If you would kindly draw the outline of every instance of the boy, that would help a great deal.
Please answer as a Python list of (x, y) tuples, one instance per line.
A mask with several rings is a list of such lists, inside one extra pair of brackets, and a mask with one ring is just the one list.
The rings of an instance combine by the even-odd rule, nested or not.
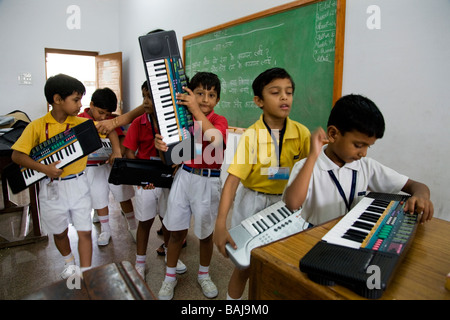
[[(234, 158), (228, 169), (229, 174), (223, 188), (215, 230), (216, 235), (215, 242), (220, 252), (227, 258), (225, 246), (228, 241), (235, 249), (237, 248), (226, 227), (227, 216), (234, 199), (234, 206), (231, 227), (237, 226), (244, 220), (265, 208), (281, 200), (281, 195), (285, 187), (290, 170), (296, 162), (307, 156), (309, 150), (310, 132), (306, 127), (299, 123), (290, 119), (289, 115), (292, 107), (295, 84), (291, 77), (283, 68), (272, 68), (261, 73), (253, 82), (254, 100), (255, 104), (262, 109), (263, 113), (258, 121), (248, 128), (240, 139)], [(235, 267), (229, 282), (227, 299), (241, 299), (249, 276), (249, 269), (239, 269)], [(238, 189), (240, 181), (243, 187)]]
[[(424, 184), (410, 179), (366, 156), (368, 148), (374, 144), (376, 140), (382, 138), (385, 128), (384, 118), (375, 104), (370, 100), (359, 95), (347, 95), (337, 101), (330, 114), (327, 126), (327, 136), (322, 128), (315, 131), (311, 139), (311, 151), (308, 157), (295, 165), (284, 194), (284, 199), (288, 208), (295, 209), (302, 207), (302, 216), (310, 225), (317, 225), (345, 214), (361, 200), (368, 190), (376, 192), (392, 193), (405, 192), (411, 195), (406, 204), (405, 210), (411, 213), (415, 211), (422, 214), (421, 223), (431, 219), (434, 211), (428, 187)], [(351, 188), (352, 183), (355, 187)]]
[[(182, 245), (189, 229), (191, 216), (194, 216), (194, 233), (200, 240), (200, 262), (198, 274), (198, 281), (205, 296), (212, 299), (218, 295), (218, 290), (208, 274), (213, 251), (213, 233), (221, 189), (220, 170), (222, 164), (228, 126), (226, 118), (215, 113), (214, 108), (220, 100), (220, 81), (215, 74), (207, 72), (199, 72), (191, 80), (188, 88), (184, 88), (188, 94), (177, 94), (178, 103), (186, 106), (192, 114), (195, 120), (194, 137), (201, 129), (202, 145), (202, 154), (192, 160), (184, 162), (177, 172), (169, 195), (167, 212), (162, 224), (171, 232), (168, 246), (166, 275), (158, 295), (160, 300), (168, 300), (172, 299), (177, 282), (175, 269)], [(160, 135), (156, 135), (156, 149), (167, 152), (167, 146)]]
[(55, 167), (60, 161), (45, 165), (33, 160), (29, 155), (32, 148), (54, 136), (70, 128), (89, 120), (76, 117), (82, 105), (81, 100), (86, 91), (84, 85), (76, 79), (63, 74), (59, 74), (48, 79), (44, 89), (47, 102), (52, 106), (52, 110), (43, 117), (33, 121), (27, 126), (21, 136), (13, 146), (12, 160), (22, 166), (44, 173), (47, 177), (40, 181), (39, 195), (40, 213), (42, 224), (46, 232), (53, 235), (56, 247), (63, 257), (65, 265), (61, 276), (64, 280), (76, 272), (74, 257), (72, 253), (68, 236), (68, 228), (70, 219), (78, 233), (78, 244), (81, 272), (91, 268), (92, 252), (91, 227), (91, 202), (87, 178), (83, 171), (86, 167), (87, 157), (84, 157), (61, 169)]
[[(93, 160), (88, 160), (86, 171), (91, 191), (91, 196), (93, 207), (97, 212), (101, 227), (101, 232), (97, 240), (98, 246), (105, 246), (109, 243), (111, 236), (111, 229), (109, 223), (109, 211), (108, 207), (110, 190), (113, 193), (114, 199), (120, 203), (123, 213), (126, 218), (131, 235), (136, 232), (136, 227), (131, 199), (134, 195), (133, 186), (123, 185), (118, 186), (108, 183), (111, 167), (103, 161)], [(117, 98), (114, 92), (107, 87), (102, 89), (97, 89), (93, 94), (91, 98), (90, 107), (85, 109), (79, 116), (97, 121), (102, 121), (111, 117), (112, 113), (116, 110), (117, 102)], [(113, 159), (122, 156), (121, 147), (119, 138), (124, 136), (123, 132), (120, 127), (112, 131), (108, 136), (112, 146), (112, 153), (108, 162), (112, 163)]]
[[(135, 195), (136, 217), (139, 222), (137, 230), (136, 241), (137, 248), (136, 253), (136, 261), (135, 268), (145, 281), (146, 255), (149, 233), (155, 217), (159, 213), (160, 217), (163, 217), (166, 211), (168, 193), (170, 189), (164, 188), (154, 188), (152, 184), (143, 188), (139, 186), (135, 186)], [(143, 98), (143, 105), (145, 113), (134, 120), (131, 124), (129, 128), (123, 144), (126, 148), (125, 154), (127, 158), (134, 159), (149, 159), (157, 156), (154, 140), (155, 131), (151, 121), (150, 116), (153, 112), (153, 105), (150, 92), (146, 80), (141, 87)], [(177, 262), (177, 272), (182, 273), (186, 272), (186, 266), (180, 261)], [(166, 242), (168, 235), (165, 233)]]

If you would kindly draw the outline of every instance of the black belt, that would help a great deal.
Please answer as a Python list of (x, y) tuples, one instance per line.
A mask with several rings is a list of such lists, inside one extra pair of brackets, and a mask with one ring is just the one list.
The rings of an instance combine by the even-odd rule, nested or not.
[(84, 174), (84, 170), (83, 172), (81, 172), (77, 174), (73, 174), (66, 176), (62, 178), (58, 178), (52, 179), (53, 178), (49, 179), (53, 181), (56, 180), (62, 181), (69, 180), (70, 180), (78, 177)]
[(183, 164), (182, 168), (186, 171), (188, 171), (188, 172), (202, 176), (209, 177), (219, 177), (221, 172), (221, 170), (219, 169), (215, 169), (197, 168), (193, 168)]

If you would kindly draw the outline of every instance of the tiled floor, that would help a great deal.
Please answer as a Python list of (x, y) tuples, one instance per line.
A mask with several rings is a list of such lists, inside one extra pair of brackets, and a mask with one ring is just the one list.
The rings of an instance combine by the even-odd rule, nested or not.
[[(52, 237), (49, 237), (47, 241), (0, 249), (0, 300), (21, 299), (34, 292), (59, 280), (59, 275), (63, 268), (61, 257), (54, 244)], [(94, 224), (92, 233), (93, 243), (93, 267), (105, 264), (127, 260), (134, 264), (135, 260), (136, 246), (128, 232), (125, 218), (121, 215), (118, 203), (111, 201), (110, 206), (110, 223), (112, 230), (112, 239), (107, 247), (99, 247), (96, 240), (100, 228), (99, 224)], [(178, 284), (175, 289), (174, 300), (198, 300), (205, 299), (196, 280), (199, 260), (198, 239), (189, 231), (186, 248), (182, 249), (181, 260), (186, 264), (188, 271), (184, 274), (178, 276)], [(158, 236), (156, 232), (161, 226), (159, 219), (155, 219), (155, 223), (152, 227), (148, 246), (146, 282), (156, 297), (164, 278), (165, 270), (164, 257), (158, 256), (155, 251), (162, 242), (162, 236)], [(215, 248), (210, 268), (210, 276), (220, 290), (217, 299), (225, 299), (228, 282), (234, 266), (230, 260), (225, 258)], [(13, 218), (0, 214), (0, 234), (9, 232), (13, 229), (13, 225), (19, 223)], [(70, 235), (72, 250), (78, 263), (77, 240), (77, 235), (73, 228), (70, 228)], [(248, 296), (246, 291), (244, 297)]]

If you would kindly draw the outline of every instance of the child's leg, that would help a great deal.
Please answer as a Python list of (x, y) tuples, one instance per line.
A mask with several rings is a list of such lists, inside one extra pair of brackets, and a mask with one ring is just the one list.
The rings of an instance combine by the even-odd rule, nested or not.
[(170, 236), (168, 244), (167, 257), (167, 267), (171, 267), (172, 268), (177, 266), (177, 264), (182, 247), (184, 239), (186, 238), (188, 232), (187, 228), (186, 230), (176, 231), (170, 231)]
[(70, 255), (71, 251), (70, 242), (68, 236), (68, 228), (67, 228), (60, 234), (55, 234), (53, 235), (55, 243), (56, 246), (59, 252), (64, 256)]
[(106, 207), (99, 209), (97, 209), (98, 217), (101, 224), (101, 232), (98, 238), (97, 242), (99, 246), (104, 246), (108, 244), (111, 237), (111, 231), (109, 223), (109, 210), (107, 205)]
[(232, 299), (241, 299), (248, 279), (250, 274), (250, 268), (244, 269), (239, 269), (235, 267), (229, 282), (228, 289), (228, 296)]
[(126, 219), (128, 225), (128, 229), (132, 230), (136, 229), (136, 220), (135, 218), (133, 205), (131, 199), (128, 200), (120, 202), (121, 209)]
[(136, 235), (136, 259), (135, 268), (140, 275), (145, 280), (146, 256), (148, 242), (150, 230), (154, 220), (154, 218), (144, 221), (139, 221), (137, 230)]
[(136, 251), (138, 255), (145, 255), (147, 250), (148, 241), (149, 237), (149, 233), (154, 220), (154, 218), (144, 221), (139, 221), (137, 230), (136, 243), (137, 241)]
[(212, 281), (209, 275), (209, 266), (211, 261), (213, 250), (214, 243), (213, 242), (213, 233), (205, 239), (200, 239), (200, 262), (198, 274), (198, 282), (202, 289), (204, 295), (209, 298), (215, 298), (218, 294), (218, 290), (216, 286)]
[(213, 234), (211, 234), (211, 235), (204, 239), (200, 239), (200, 265), (205, 266), (209, 266), (212, 258), (214, 244), (213, 239)]
[(89, 268), (91, 267), (92, 259), (92, 242), (91, 231), (79, 231), (77, 232), (79, 239), (78, 244), (78, 248), (80, 259), (80, 266), (83, 272), (83, 268)]

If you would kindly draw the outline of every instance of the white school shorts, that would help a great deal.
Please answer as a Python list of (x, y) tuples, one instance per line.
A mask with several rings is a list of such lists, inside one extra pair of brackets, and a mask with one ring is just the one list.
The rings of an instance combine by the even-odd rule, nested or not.
[(92, 207), (88, 181), (86, 173), (75, 178), (68, 180), (53, 180), (51, 183), (55, 185), (54, 189), (57, 189), (57, 197), (55, 200), (55, 193), (47, 187), (51, 180), (48, 177), (40, 181), (39, 202), (40, 214), (43, 230), (48, 234), (60, 234), (66, 230), (71, 222), (77, 231), (90, 231), (92, 227), (91, 216)]
[(176, 174), (170, 192), (168, 201), (167, 212), (163, 222), (167, 229), (171, 231), (177, 231), (189, 229), (190, 225), (191, 216), (194, 215), (194, 233), (200, 239), (204, 239), (212, 234), (215, 226), (221, 192), (221, 184), (220, 177), (204, 177), (196, 174), (190, 173), (180, 168)]
[(232, 228), (238, 225), (244, 220), (266, 208), (275, 203), (281, 200), (281, 195), (273, 195), (261, 193), (247, 188), (240, 184), (236, 193), (233, 209), (231, 221), (231, 228)]
[(107, 207), (109, 203), (109, 193), (112, 192), (114, 199), (118, 202), (125, 201), (131, 199), (134, 195), (134, 191), (133, 186), (127, 185), (115, 185), (108, 183), (111, 167), (109, 164), (104, 164), (97, 166), (87, 166), (85, 170), (87, 175), (91, 193), (92, 204), (94, 209), (101, 209)]
[(170, 189), (166, 188), (157, 188), (149, 190), (144, 189), (139, 186), (134, 186), (135, 197), (134, 202), (134, 208), (135, 218), (140, 221), (146, 221), (156, 217), (157, 214), (163, 218), (166, 212), (167, 208), (167, 200)]

